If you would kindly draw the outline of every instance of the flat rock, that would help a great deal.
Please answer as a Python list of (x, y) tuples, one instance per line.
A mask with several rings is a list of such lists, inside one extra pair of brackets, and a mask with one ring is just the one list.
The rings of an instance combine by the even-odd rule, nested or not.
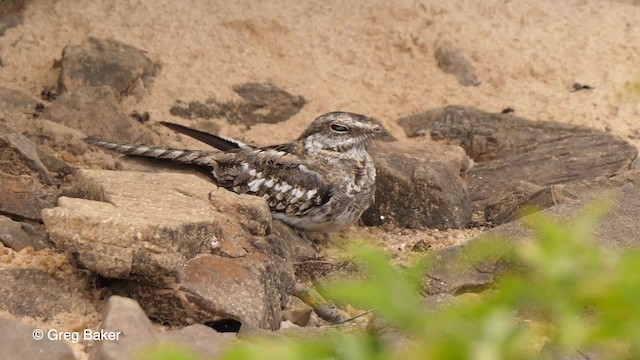
[(32, 231), (32, 227), (26, 224), (22, 224), (7, 217), (0, 215), (0, 242), (15, 251), (19, 251), (27, 247), (30, 247), (36, 250), (40, 250), (51, 246), (44, 237), (38, 235), (36, 231)]
[(137, 87), (141, 86), (148, 89), (151, 85), (154, 77), (160, 72), (160, 65), (149, 58), (147, 52), (111, 39), (101, 39), (90, 37), (81, 44), (76, 46), (70, 45), (65, 47), (62, 52), (61, 69), (58, 84), (59, 93), (76, 90), (82, 87), (89, 86), (94, 87), (109, 86), (119, 95), (131, 95)]
[(464, 86), (478, 86), (481, 82), (479, 81), (474, 68), (464, 51), (445, 42), (444, 42), (437, 45), (434, 54), (439, 68), (446, 73), (454, 75), (460, 84)]
[[(505, 255), (517, 242), (531, 241), (533, 234), (524, 224), (523, 220), (517, 220), (497, 227), (462, 245), (443, 250), (438, 255), (438, 261), (435, 267), (428, 272), (426, 290), (431, 294), (439, 293), (455, 294), (487, 288), (495, 281), (496, 276), (510, 268), (508, 263), (502, 261), (501, 255), (497, 255), (491, 259), (480, 262), (474, 260), (465, 250), (477, 242), (487, 239), (503, 239), (494, 241), (501, 241), (499, 248), (504, 248)], [(640, 203), (640, 175), (636, 173), (633, 181), (619, 180), (627, 184), (616, 187), (611, 182), (606, 186), (596, 189), (592, 187), (588, 190), (573, 190), (575, 194), (580, 194), (580, 198), (554, 206), (544, 211), (553, 216), (562, 219), (571, 219), (576, 217), (585, 205), (598, 196), (605, 196), (613, 200), (613, 207), (601, 221), (595, 226), (593, 234), (596, 242), (604, 246), (622, 250), (640, 246), (637, 235), (640, 231), (640, 224), (637, 220), (640, 215), (640, 209), (637, 204)], [(572, 189), (566, 192), (571, 193)]]
[(122, 142), (151, 144), (158, 140), (158, 136), (153, 133), (146, 127), (122, 112), (118, 103), (115, 92), (109, 87), (103, 86), (101, 87), (82, 87), (61, 95), (42, 113), (41, 117), (64, 125), (70, 128), (78, 130), (89, 136), (93, 136), (103, 139)]
[(209, 99), (205, 103), (197, 102), (191, 102), (187, 103), (179, 100), (170, 109), (170, 114), (188, 119), (199, 118), (209, 119), (214, 118), (225, 118), (232, 124), (240, 123), (249, 126), (260, 123), (276, 123), (284, 121), (297, 113), (305, 105), (306, 101), (303, 96), (291, 94), (271, 83), (244, 83), (233, 87), (233, 91), (241, 97), (243, 101), (236, 101), (220, 102), (214, 99)]
[(400, 142), (377, 142), (371, 145), (370, 152), (374, 160), (377, 172), (376, 185), (377, 186), (375, 203), (363, 214), (362, 219), (366, 225), (375, 226), (390, 222), (402, 227), (411, 228), (421, 228), (425, 227), (441, 229), (466, 227), (471, 222), (471, 204), (463, 177), (469, 165), (468, 158), (460, 147), (411, 140)]
[[(280, 224), (274, 224), (267, 206), (263, 199), (254, 196), (234, 194), (194, 175), (80, 170), (77, 174), (76, 193), (86, 199), (61, 197), (56, 208), (43, 211), (43, 219), (53, 241), (59, 249), (66, 251), (79, 265), (106, 277), (127, 280), (114, 283), (114, 292), (137, 299), (151, 316), (164, 322), (178, 324), (212, 321), (223, 318), (233, 318), (266, 328), (278, 328), (281, 304), (286, 301), (294, 282), (292, 261), (303, 254), (309, 245), (297, 236), (285, 236)], [(200, 267), (212, 270), (208, 272), (198, 271)], [(218, 284), (219, 288), (212, 288), (210, 284)]]
[(469, 172), (470, 178), (469, 191), (475, 210), (483, 211), (487, 205), (495, 204), (515, 191), (523, 180), (541, 187), (612, 175), (628, 170), (638, 153), (635, 146), (611, 134), (586, 127), (547, 121), (533, 121), (507, 114), (495, 114), (460, 106), (450, 106), (403, 118), (399, 121), (409, 136), (416, 136), (430, 134), (432, 139), (461, 145), (476, 164)]
[(59, 313), (89, 314), (96, 311), (91, 301), (92, 297), (84, 286), (87, 284), (80, 282), (72, 282), (62, 277), (53, 275), (40, 269), (9, 268), (0, 270), (0, 309), (8, 312), (17, 317), (27, 316), (48, 319)]
[(46, 336), (41, 340), (35, 340), (32, 335), (35, 329), (33, 326), (14, 319), (0, 317), (0, 349), (0, 360), (28, 359), (39, 360), (74, 360), (75, 358), (73, 351), (69, 345), (64, 341), (54, 340), (49, 340)]

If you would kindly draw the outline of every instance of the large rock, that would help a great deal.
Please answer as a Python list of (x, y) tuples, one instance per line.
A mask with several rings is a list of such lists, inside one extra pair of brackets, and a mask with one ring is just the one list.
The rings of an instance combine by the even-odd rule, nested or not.
[(183, 324), (189, 321), (202, 322), (230, 318), (271, 329), (278, 327), (281, 307), (291, 291), (294, 279), (292, 260), (309, 255), (310, 245), (298, 237), (280, 229), (281, 224), (273, 224), (269, 210), (263, 198), (234, 194), (194, 175), (163, 173), (158, 174), (84, 170), (77, 173), (77, 193), (85, 198), (59, 198), (58, 208), (43, 210), (43, 219), (53, 242), (72, 257), (79, 265), (106, 277), (127, 280), (115, 283), (114, 291), (138, 299), (151, 316), (168, 323)]
[(481, 211), (488, 205), (496, 204), (517, 189), (523, 180), (539, 186), (545, 186), (595, 178), (601, 176), (610, 176), (629, 169), (637, 154), (637, 150), (635, 146), (611, 134), (590, 128), (547, 121), (533, 121), (507, 114), (495, 114), (459, 106), (450, 106), (403, 118), (399, 120), (409, 136), (416, 136), (430, 133), (432, 139), (456, 143), (460, 144), (477, 164), (469, 171), (470, 179), (469, 191), (475, 209)]
[(420, 228), (424, 227), (441, 229), (466, 227), (471, 220), (471, 204), (463, 177), (469, 166), (469, 160), (460, 147), (429, 143), (413, 140), (401, 142), (377, 142), (371, 145), (370, 152), (374, 160), (377, 172), (375, 203), (363, 214), (362, 219), (365, 224), (375, 226), (390, 222), (402, 227), (413, 228)]
[(66, 93), (60, 96), (42, 113), (41, 117), (81, 131), (86, 135), (114, 141), (151, 144), (159, 138), (143, 125), (123, 113), (117, 101), (115, 92), (109, 87), (103, 86), (101, 87), (82, 87)]
[(73, 91), (86, 86), (96, 87), (109, 86), (119, 95), (131, 95), (136, 87), (149, 88), (155, 76), (159, 73), (160, 65), (149, 58), (146, 52), (136, 48), (111, 39), (101, 39), (90, 37), (78, 46), (66, 46), (62, 52), (61, 69), (58, 84), (59, 92)]
[(35, 340), (33, 334), (37, 331), (35, 327), (14, 319), (0, 317), (0, 350), (0, 360), (28, 359), (37, 360), (75, 360), (74, 353), (70, 346), (63, 340), (49, 340), (47, 337), (46, 329), (38, 329), (43, 331), (44, 338), (40, 340)]
[[(560, 204), (544, 211), (561, 219), (572, 219), (579, 215), (584, 206), (598, 196), (605, 196), (613, 201), (613, 207), (595, 227), (593, 235), (596, 241), (601, 245), (621, 250), (640, 247), (640, 243), (637, 235), (640, 231), (640, 224), (637, 220), (640, 215), (640, 172), (634, 172), (633, 176), (625, 176), (621, 179), (615, 180), (604, 179), (590, 184), (586, 182), (564, 186), (562, 190), (567, 198), (578, 195), (577, 199)], [(476, 260), (469, 253), (467, 249), (481, 241), (493, 241), (500, 242), (496, 249), (503, 249), (505, 255), (517, 242), (530, 241), (535, 237), (522, 219), (495, 228), (462, 245), (445, 249), (438, 254), (438, 262), (429, 272), (425, 290), (431, 293), (447, 293), (454, 294), (486, 288), (492, 284), (500, 274), (510, 269), (510, 264), (503, 260), (502, 254), (494, 254), (490, 259)]]

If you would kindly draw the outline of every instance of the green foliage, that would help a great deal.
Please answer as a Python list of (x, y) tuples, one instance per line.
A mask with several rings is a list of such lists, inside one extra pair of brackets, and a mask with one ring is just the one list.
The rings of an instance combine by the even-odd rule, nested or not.
[(559, 354), (596, 346), (611, 358), (638, 358), (640, 353), (640, 254), (636, 251), (616, 251), (596, 246), (591, 239), (591, 228), (604, 213), (602, 204), (588, 208), (576, 221), (561, 221), (540, 214), (529, 217), (528, 223), (537, 235), (537, 240), (516, 245), (502, 241), (487, 241), (471, 255), (474, 260), (504, 258), (518, 270), (502, 277), (492, 289), (466, 300), (456, 299), (449, 305), (434, 309), (426, 306), (421, 290), (425, 273), (434, 259), (427, 258), (413, 266), (402, 270), (394, 268), (383, 254), (369, 248), (360, 247), (352, 250), (367, 275), (365, 279), (343, 281), (328, 287), (328, 293), (334, 299), (366, 309), (371, 309), (405, 340), (404, 346), (393, 346), (383, 335), (384, 331), (334, 332), (316, 339), (282, 338), (240, 341), (224, 355), (226, 360), (259, 359), (485, 359), (524, 359), (553, 358)]

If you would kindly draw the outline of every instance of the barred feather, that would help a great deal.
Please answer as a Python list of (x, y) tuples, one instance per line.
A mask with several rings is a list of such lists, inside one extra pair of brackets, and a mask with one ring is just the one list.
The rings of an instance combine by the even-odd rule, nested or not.
[(196, 165), (215, 167), (216, 164), (212, 157), (212, 152), (191, 150), (171, 149), (141, 145), (124, 144), (109, 142), (90, 137), (83, 140), (87, 143), (100, 147), (127, 155), (169, 160)]

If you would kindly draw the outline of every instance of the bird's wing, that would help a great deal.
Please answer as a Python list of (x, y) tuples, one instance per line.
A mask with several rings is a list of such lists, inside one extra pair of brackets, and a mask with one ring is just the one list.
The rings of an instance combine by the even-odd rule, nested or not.
[(269, 148), (261, 148), (228, 153), (219, 153), (215, 155), (218, 165), (214, 170), (214, 177), (218, 180), (219, 184), (235, 192), (250, 194), (263, 197), (267, 202), (272, 212), (285, 214), (289, 216), (301, 216), (314, 208), (322, 205), (328, 201), (332, 194), (331, 185), (322, 173), (322, 169), (310, 168), (300, 156), (287, 152)]
[(242, 142), (238, 140), (208, 133), (191, 128), (178, 124), (167, 122), (159, 122), (164, 126), (177, 132), (186, 135), (209, 145), (222, 151), (228, 151), (236, 149), (253, 149), (255, 147)]

